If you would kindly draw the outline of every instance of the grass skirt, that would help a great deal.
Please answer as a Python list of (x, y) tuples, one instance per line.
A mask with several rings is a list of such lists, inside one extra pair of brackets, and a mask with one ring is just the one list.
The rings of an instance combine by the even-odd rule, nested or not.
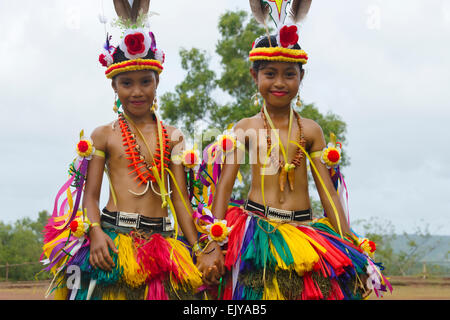
[[(189, 252), (183, 243), (170, 237), (165, 237), (159, 233), (150, 234), (134, 231), (127, 233), (123, 233), (113, 228), (103, 228), (104, 232), (111, 237), (118, 250), (117, 254), (110, 250), (110, 254), (116, 266), (108, 272), (98, 268), (94, 269), (89, 262), (89, 238), (85, 238), (82, 246), (65, 261), (63, 267), (56, 265), (50, 271), (54, 272), (56, 282), (55, 299), (74, 299), (78, 300), (93, 299), (130, 299), (134, 300), (143, 299), (157, 300), (176, 299), (196, 299), (198, 288), (202, 285), (201, 274), (193, 263)], [(54, 248), (46, 247), (44, 252), (53, 252)]]
[(226, 213), (227, 224), (233, 228), (229, 236), (227, 252), (225, 258), (225, 264), (231, 275), (227, 278), (221, 298), (228, 300), (280, 300), (287, 299), (291, 300), (332, 299), (361, 299), (363, 292), (363, 281), (369, 281), (368, 287), (372, 289), (371, 283), (375, 282), (379, 285), (376, 292), (385, 291), (390, 285), (370, 258), (359, 248), (349, 241), (341, 239), (338, 234), (334, 231), (326, 218), (306, 226), (296, 226), (286, 223), (278, 223), (253, 214), (239, 207), (230, 207)]

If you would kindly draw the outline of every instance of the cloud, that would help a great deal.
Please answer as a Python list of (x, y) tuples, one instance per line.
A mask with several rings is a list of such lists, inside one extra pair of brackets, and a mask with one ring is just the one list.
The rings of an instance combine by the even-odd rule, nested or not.
[[(338, 2), (330, 0), (313, 2), (309, 16), (302, 25), (300, 42), (310, 57), (301, 89), (302, 98), (306, 103), (314, 102), (321, 112), (332, 111), (341, 116), (348, 125), (346, 152), (350, 155), (352, 164), (344, 172), (350, 188), (351, 214), (355, 219), (373, 216), (385, 218), (411, 231), (418, 221), (423, 219), (442, 234), (450, 234), (448, 219), (449, 197), (445, 194), (449, 184), (448, 160), (450, 155), (447, 145), (450, 93), (447, 88), (450, 81), (450, 47), (447, 43), (450, 33), (450, 6), (447, 1), (428, 2), (417, 0), (391, 1), (383, 0)], [(1, 131), (3, 151), (0, 166), (0, 187), (3, 208), (0, 219), (8, 222), (24, 216), (36, 216), (40, 209), (52, 210), (54, 194), (66, 177), (67, 167), (74, 155), (74, 144), (81, 129), (90, 132), (97, 126), (113, 120), (113, 92), (97, 59), (105, 38), (105, 30), (98, 20), (98, 14), (102, 12), (101, 1), (57, 1), (43, 2), (29, 1), (0, 3), (0, 28), (2, 35), (0, 46), (0, 59), (3, 63), (0, 77), (2, 121)], [(219, 16), (227, 10), (243, 9), (249, 11), (248, 2), (239, 0), (227, 1), (177, 1), (152, 1), (151, 10), (160, 14), (150, 20), (158, 45), (165, 51), (167, 60), (158, 91), (159, 95), (171, 90), (184, 79), (178, 54), (180, 47), (205, 49), (212, 57), (212, 66), (218, 66), (215, 46), (219, 37), (217, 26)], [(104, 1), (104, 14), (110, 19), (115, 15), (111, 3)], [(121, 37), (117, 30), (108, 29), (113, 35), (113, 43)], [(103, 200), (107, 195), (107, 186), (104, 182)]]

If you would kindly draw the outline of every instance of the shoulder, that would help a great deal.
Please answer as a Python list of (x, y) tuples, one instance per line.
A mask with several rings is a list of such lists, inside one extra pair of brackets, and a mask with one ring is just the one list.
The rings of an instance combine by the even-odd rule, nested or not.
[(316, 148), (322, 149), (325, 142), (323, 131), (320, 125), (315, 121), (311, 119), (307, 118), (302, 118), (302, 125), (304, 133), (304, 137), (305, 137), (307, 143), (308, 149), (318, 149)]
[(112, 132), (112, 124), (114, 123), (108, 123), (110, 124), (105, 124), (97, 127), (93, 130), (91, 134), (91, 138), (93, 141), (95, 148), (100, 150), (105, 151), (108, 141), (108, 139)]
[(242, 120), (238, 121), (234, 127), (234, 130), (241, 129), (241, 130), (245, 130), (253, 128), (255, 128), (255, 129), (263, 126), (263, 123), (259, 112), (257, 114), (251, 117), (240, 119)]
[(166, 129), (167, 135), (170, 142), (171, 146), (173, 146), (179, 143), (181, 143), (185, 141), (185, 137), (182, 131), (178, 128), (174, 126), (170, 125), (164, 124), (164, 128)]
[(315, 121), (311, 119), (307, 118), (302, 118), (302, 124), (304, 131), (313, 135), (319, 135), (323, 134), (323, 132), (321, 126)]

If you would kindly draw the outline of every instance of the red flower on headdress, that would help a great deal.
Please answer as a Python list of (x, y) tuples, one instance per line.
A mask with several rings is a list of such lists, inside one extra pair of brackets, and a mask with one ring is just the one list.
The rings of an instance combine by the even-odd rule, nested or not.
[(293, 25), (294, 26), (283, 26), (280, 30), (279, 36), (280, 40), (280, 44), (285, 48), (289, 47), (291, 45), (295, 45), (298, 41), (299, 39), (297, 31), (298, 31), (297, 26)]
[(133, 33), (135, 34), (130, 34), (125, 37), (124, 42), (127, 47), (128, 52), (130, 55), (134, 55), (142, 53), (145, 51), (144, 36), (142, 33)]
[(107, 64), (108, 66), (106, 59), (105, 61), (105, 56), (104, 54), (100, 54), (99, 57), (99, 62), (103, 65), (101, 66), (107, 67)]

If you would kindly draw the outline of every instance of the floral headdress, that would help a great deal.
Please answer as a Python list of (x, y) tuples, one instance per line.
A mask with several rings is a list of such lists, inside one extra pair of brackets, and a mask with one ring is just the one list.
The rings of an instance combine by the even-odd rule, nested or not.
[[(298, 43), (299, 37), (299, 30), (297, 25), (307, 14), (311, 5), (311, 0), (249, 0), (252, 12), (256, 20), (267, 28), (267, 20), (269, 16), (277, 29), (277, 33), (275, 37), (275, 43), (272, 43), (272, 37), (268, 34), (260, 37), (255, 40), (249, 55), (250, 61), (264, 60), (271, 61), (292, 62), (306, 64), (308, 59), (307, 53), (301, 49)], [(268, 39), (269, 43), (269, 47), (266, 46), (262, 47), (257, 45), (264, 39)], [(292, 23), (284, 22), (288, 16)], [(289, 15), (287, 11), (288, 4), (290, 5)]]
[(163, 51), (157, 48), (154, 34), (150, 31), (147, 23), (149, 6), (150, 0), (136, 0), (132, 1), (124, 0), (114, 0), (114, 7), (119, 19), (114, 24), (123, 29), (123, 35), (121, 41), (117, 47), (110, 45), (111, 36), (106, 34), (106, 42), (99, 57), (99, 62), (108, 69), (105, 72), (106, 77), (110, 79), (122, 72), (142, 70), (152, 70), (157, 72), (158, 74), (162, 72), (165, 58)]

